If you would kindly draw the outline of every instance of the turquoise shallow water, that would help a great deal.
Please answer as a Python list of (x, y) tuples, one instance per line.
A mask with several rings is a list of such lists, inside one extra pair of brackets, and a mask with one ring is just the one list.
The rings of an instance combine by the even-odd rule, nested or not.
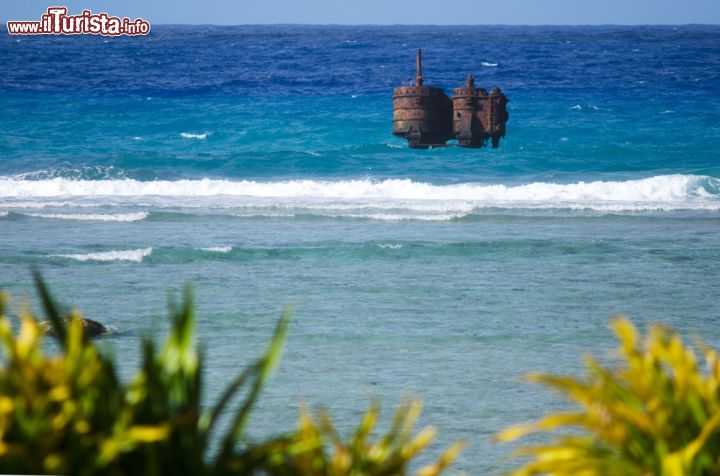
[[(627, 313), (639, 323), (663, 321), (718, 345), (720, 337), (716, 327), (720, 248), (716, 218), (681, 214), (638, 216), (576, 216), (567, 213), (487, 214), (466, 222), (385, 222), (296, 218), (198, 218), (189, 224), (186, 220), (147, 220), (129, 223), (84, 223), (70, 227), (58, 220), (16, 217), (4, 222), (4, 253), (0, 262), (7, 286), (17, 293), (29, 292), (27, 263), (39, 263), (55, 291), (65, 302), (80, 303), (88, 316), (119, 328), (119, 334), (106, 340), (127, 373), (137, 357), (137, 336), (162, 328), (166, 291), (186, 281), (193, 282), (198, 300), (200, 340), (208, 345), (208, 381), (213, 395), (246, 362), (261, 349), (284, 303), (294, 303), (296, 314), (281, 367), (268, 388), (254, 423), (257, 436), (277, 431), (293, 420), (300, 400), (327, 406), (345, 429), (354, 422), (371, 397), (378, 395), (389, 408), (408, 390), (422, 396), (426, 404), (425, 420), (441, 427), (441, 443), (463, 437), (472, 440), (459, 467), (486, 472), (507, 466), (501, 456), (506, 450), (489, 442), (490, 434), (508, 424), (530, 418), (555, 404), (542, 392), (520, 381), (528, 370), (578, 371), (580, 354), (590, 351), (604, 357), (613, 343), (605, 326), (613, 313)], [(72, 258), (46, 257), (49, 251), (68, 254), (118, 248), (139, 249), (152, 245), (154, 250), (141, 261), (78, 261)], [(229, 252), (197, 250), (212, 246), (234, 247)]]
[[(252, 420), (255, 437), (289, 428), (302, 400), (327, 407), (345, 430), (355, 423), (373, 396), (381, 397), (387, 415), (407, 391), (424, 398), (424, 422), (439, 426), (441, 446), (461, 437), (471, 440), (457, 467), (475, 474), (497, 474), (510, 467), (507, 449), (489, 441), (493, 432), (559, 406), (548, 394), (521, 381), (528, 371), (577, 372), (585, 351), (605, 357), (614, 344), (606, 324), (616, 312), (631, 316), (639, 325), (660, 321), (719, 345), (720, 237), (720, 86), (718, 80), (717, 27), (598, 28), (366, 27), (160, 27), (146, 39), (50, 38), (0, 38), (0, 59), (11, 68), (0, 80), (0, 284), (18, 296), (33, 296), (29, 267), (39, 267), (58, 296), (118, 331), (100, 344), (117, 356), (127, 377), (138, 357), (137, 336), (163, 332), (167, 291), (192, 282), (197, 296), (199, 340), (207, 345), (209, 396), (213, 396), (262, 348), (285, 304), (296, 309), (283, 361)], [(501, 85), (512, 101), (508, 136), (498, 150), (437, 149), (412, 152), (390, 134), (390, 89), (411, 75), (414, 47), (426, 50), (427, 80), (449, 89), (473, 71), (481, 85)], [(470, 37), (488, 46), (481, 55), (465, 41)]]

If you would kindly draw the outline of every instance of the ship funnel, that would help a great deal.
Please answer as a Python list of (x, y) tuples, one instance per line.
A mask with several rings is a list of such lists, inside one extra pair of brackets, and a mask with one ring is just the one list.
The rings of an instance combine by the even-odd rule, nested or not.
[(417, 69), (416, 86), (423, 86), (422, 67), (421, 49), (418, 49), (417, 54), (417, 61), (416, 59)]

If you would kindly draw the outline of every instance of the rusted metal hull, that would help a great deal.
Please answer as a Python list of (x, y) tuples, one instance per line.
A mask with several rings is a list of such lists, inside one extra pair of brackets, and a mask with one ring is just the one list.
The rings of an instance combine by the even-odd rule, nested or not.
[(427, 148), (431, 146), (444, 146), (449, 139), (455, 138), (461, 147), (473, 148), (482, 147), (490, 140), (494, 149), (498, 147), (500, 139), (505, 136), (505, 124), (508, 118), (506, 106), (509, 99), (498, 88), (494, 88), (489, 94), (483, 89), (474, 87), (474, 78), (469, 74), (465, 87), (455, 88), (452, 100), (441, 89), (423, 85), (421, 50), (417, 51), (417, 74), (415, 86), (406, 86), (395, 88), (393, 96), (393, 134), (405, 138), (411, 148)]
[(483, 89), (471, 87), (455, 88), (452, 100), (453, 106), (453, 128), (452, 135), (458, 140), (458, 144), (463, 147), (481, 147), (484, 143), (484, 127), (481, 118), (484, 112), (485, 105), (487, 94)]
[(451, 131), (452, 103), (442, 89), (424, 86), (395, 87), (393, 98), (393, 134), (407, 138), (410, 148), (425, 148), (444, 145), (450, 137)]
[(452, 136), (457, 139), (460, 147), (475, 148), (482, 147), (490, 140), (494, 149), (498, 147), (500, 139), (505, 136), (505, 124), (508, 118), (506, 106), (508, 101), (505, 95), (497, 88), (493, 89), (489, 94), (482, 88), (475, 88), (470, 79), (465, 87), (455, 89), (452, 100), (453, 106), (453, 125)]

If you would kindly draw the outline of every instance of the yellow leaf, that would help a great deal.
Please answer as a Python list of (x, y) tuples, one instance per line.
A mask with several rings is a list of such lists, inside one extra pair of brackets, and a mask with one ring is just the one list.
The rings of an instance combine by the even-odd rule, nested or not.
[(427, 427), (422, 430), (412, 441), (403, 447), (402, 452), (403, 458), (410, 459), (429, 445), (434, 440), (436, 432), (435, 427)]
[(635, 328), (629, 320), (623, 317), (618, 316), (613, 319), (611, 323), (611, 327), (621, 342), (625, 350), (629, 351), (633, 351), (636, 349), (638, 338), (637, 332)]
[(128, 428), (126, 435), (132, 441), (143, 443), (152, 443), (165, 439), (169, 432), (169, 428), (165, 425), (158, 425), (154, 426), (146, 425), (136, 425)]
[(40, 333), (39, 327), (35, 320), (27, 315), (22, 315), (20, 319), (21, 323), (20, 332), (16, 341), (18, 357), (22, 360), (26, 359), (34, 348), (37, 346)]
[(436, 463), (423, 467), (418, 471), (417, 476), (435, 476), (441, 473), (451, 465), (457, 458), (467, 445), (467, 441), (461, 440), (451, 445), (443, 454)]
[(587, 426), (593, 419), (587, 415), (582, 413), (557, 413), (551, 414), (536, 422), (525, 424), (516, 425), (500, 432), (495, 436), (495, 440), (499, 442), (509, 442), (514, 441), (530, 433), (541, 431), (546, 431), (561, 426), (575, 425), (580, 426)]
[(70, 397), (70, 388), (66, 385), (62, 385), (51, 388), (53, 389), (48, 393), (48, 399), (55, 401), (61, 401), (66, 399)]
[(516, 440), (526, 435), (535, 431), (535, 424), (518, 424), (503, 430), (497, 433), (494, 437), (495, 441), (502, 442), (511, 442)]
[(14, 410), (15, 406), (14, 402), (12, 398), (7, 396), (0, 396), (0, 414), (5, 415), (9, 414)]

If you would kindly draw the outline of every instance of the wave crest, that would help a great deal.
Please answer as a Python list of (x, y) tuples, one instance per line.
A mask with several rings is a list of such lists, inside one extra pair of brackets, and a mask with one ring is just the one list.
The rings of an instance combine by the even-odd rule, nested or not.
[(100, 221), (123, 222), (131, 222), (143, 220), (149, 216), (149, 212), (143, 211), (144, 212), (139, 212), (116, 214), (55, 214), (33, 213), (27, 213), (23, 215), (35, 218), (58, 219), (65, 220), (88, 221)]
[[(680, 210), (720, 210), (720, 179), (704, 176), (678, 174), (623, 181), (596, 181), (565, 184), (540, 182), (517, 185), (470, 183), (446, 185), (437, 185), (404, 179), (372, 180), (368, 179), (327, 181), (305, 179), (267, 182), (244, 180), (238, 181), (209, 179), (166, 181), (110, 180), (71, 180), (60, 178), (32, 181), (0, 177), (0, 197), (5, 199), (4, 207), (13, 207), (13, 201), (36, 202), (51, 198), (82, 204), (93, 203), (114, 205), (119, 204), (148, 207), (161, 206), (216, 208), (273, 208), (281, 210), (323, 210), (341, 212), (344, 217), (354, 213), (415, 212), (430, 216), (437, 214), (448, 220), (447, 215), (467, 214), (475, 209), (491, 208), (508, 209), (583, 209), (605, 211)], [(124, 219), (142, 219), (140, 214), (125, 214)]]
[(231, 246), (215, 246), (211, 247), (204, 247), (198, 248), (202, 251), (216, 253), (229, 253), (234, 248)]
[(90, 261), (98, 261), (102, 262), (117, 261), (123, 261), (141, 263), (143, 259), (151, 254), (154, 248), (146, 248), (142, 249), (115, 251), (100, 252), (80, 254), (64, 254), (50, 255), (55, 257), (71, 259), (83, 262)]
[(205, 133), (191, 133), (183, 132), (179, 134), (182, 138), (203, 140), (207, 138), (207, 137), (211, 134), (207, 132)]

